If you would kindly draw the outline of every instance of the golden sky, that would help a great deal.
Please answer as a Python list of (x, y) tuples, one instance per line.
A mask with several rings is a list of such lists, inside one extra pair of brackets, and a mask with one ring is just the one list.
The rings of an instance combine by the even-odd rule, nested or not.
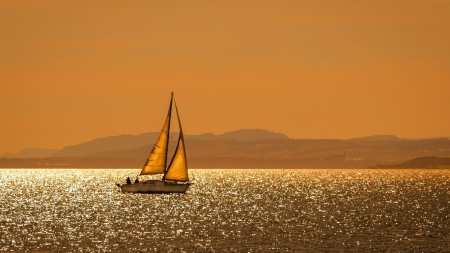
[(171, 91), (175, 93), (185, 134), (220, 133), (246, 128), (260, 128), (284, 133), (293, 138), (334, 138), (343, 139), (378, 134), (394, 134), (400, 137), (427, 137), (450, 136), (450, 1), (403, 0), (352, 1), (348, 0), (236, 1), (173, 1), (123, 0), (83, 1), (0, 1), (0, 154), (18, 151), (26, 147), (59, 148), (101, 137), (123, 134), (136, 134), (160, 130)]

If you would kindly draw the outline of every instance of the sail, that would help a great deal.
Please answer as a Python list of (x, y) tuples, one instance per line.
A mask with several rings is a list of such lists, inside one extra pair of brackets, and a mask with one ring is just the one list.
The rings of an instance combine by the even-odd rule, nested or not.
[(172, 97), (171, 100), (169, 110), (165, 123), (159, 136), (148, 158), (141, 171), (140, 175), (144, 175), (163, 174), (165, 171), (167, 160), (167, 155), (169, 135), (172, 104)]
[(175, 102), (175, 106), (177, 114), (179, 126), (180, 133), (178, 143), (173, 157), (168, 168), (166, 173), (164, 177), (165, 180), (182, 181), (189, 181), (188, 175), (188, 171), (186, 155), (185, 150), (184, 140), (184, 136), (182, 130), (181, 124), (176, 104)]

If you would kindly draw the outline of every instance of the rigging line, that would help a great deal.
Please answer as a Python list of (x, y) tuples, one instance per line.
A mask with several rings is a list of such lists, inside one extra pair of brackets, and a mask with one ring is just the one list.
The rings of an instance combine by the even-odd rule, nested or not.
[(168, 115), (169, 120), (168, 121), (168, 137), (166, 141), (166, 145), (165, 162), (165, 166), (163, 178), (163, 181), (167, 172), (167, 158), (169, 146), (170, 135), (171, 117), (172, 109), (173, 97), (173, 93), (172, 91), (171, 96), (169, 108)]

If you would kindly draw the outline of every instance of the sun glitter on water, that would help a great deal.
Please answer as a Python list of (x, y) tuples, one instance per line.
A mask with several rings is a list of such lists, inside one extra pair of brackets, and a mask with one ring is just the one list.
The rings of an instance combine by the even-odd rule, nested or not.
[(2, 203), (0, 217), (2, 235), (0, 239), (0, 251), (87, 251), (106, 252), (159, 251), (250, 252), (273, 251), (359, 251), (449, 251), (449, 188), (450, 170), (189, 170), (195, 181), (186, 194), (150, 195), (121, 193), (115, 183), (138, 174), (140, 170), (90, 170), (76, 169), (50, 170), (2, 169), (0, 176), (0, 199)]

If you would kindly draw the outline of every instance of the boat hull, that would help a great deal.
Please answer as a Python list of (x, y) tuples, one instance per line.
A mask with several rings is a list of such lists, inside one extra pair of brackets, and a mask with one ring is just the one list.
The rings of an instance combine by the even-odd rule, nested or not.
[(189, 188), (190, 184), (188, 183), (186, 184), (168, 183), (161, 181), (156, 181), (151, 182), (146, 182), (130, 184), (125, 184), (120, 186), (122, 192), (139, 193), (146, 193), (150, 194), (157, 193), (185, 193), (188, 188)]

